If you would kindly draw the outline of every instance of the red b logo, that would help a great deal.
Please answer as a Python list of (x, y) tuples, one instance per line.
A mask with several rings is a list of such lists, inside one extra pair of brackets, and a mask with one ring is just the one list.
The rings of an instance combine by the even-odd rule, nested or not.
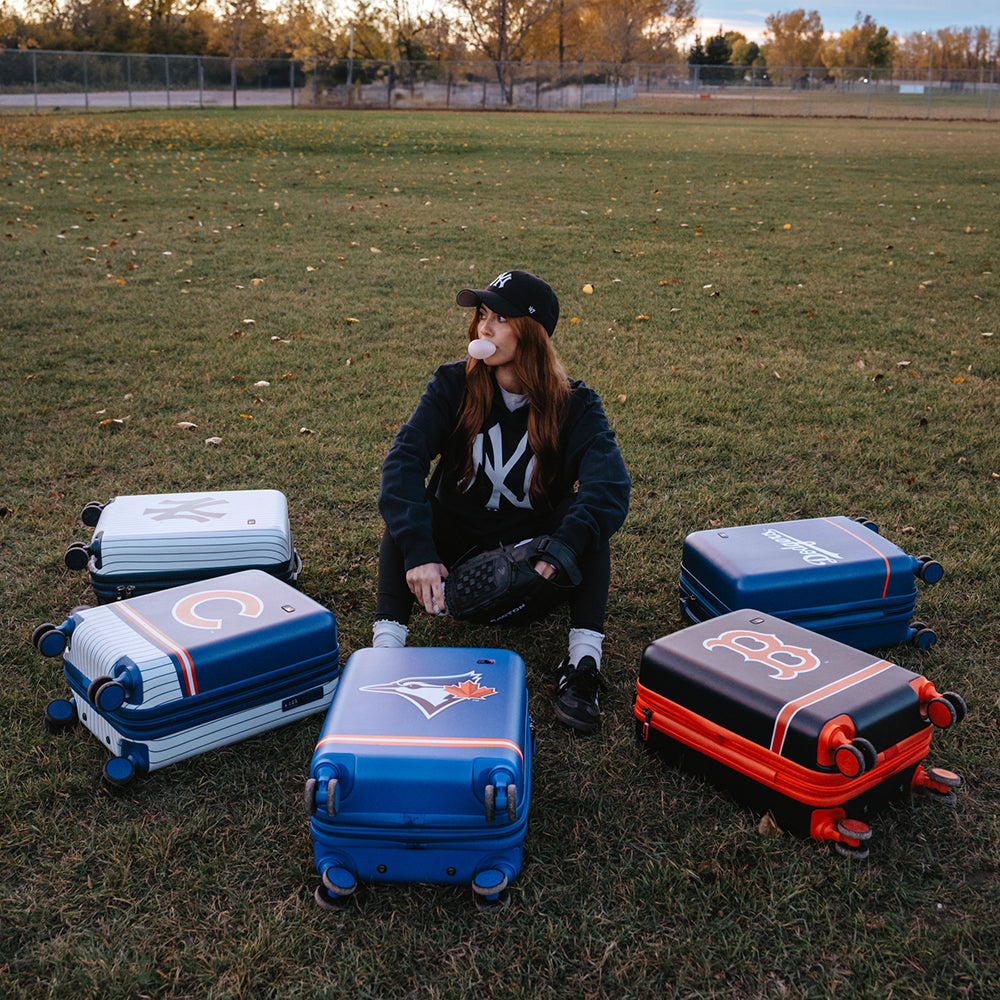
[(799, 674), (813, 670), (820, 666), (821, 661), (810, 649), (783, 644), (777, 635), (738, 630), (733, 630), (702, 643), (705, 649), (710, 650), (720, 647), (727, 648), (739, 653), (746, 661), (759, 663), (773, 670), (773, 678), (780, 680), (793, 679)]

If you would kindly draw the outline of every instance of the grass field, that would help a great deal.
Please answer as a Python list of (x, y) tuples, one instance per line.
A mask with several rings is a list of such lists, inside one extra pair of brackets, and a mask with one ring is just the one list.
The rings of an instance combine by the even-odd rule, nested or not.
[[(4, 117), (0, 137), (3, 418), (0, 425), (3, 717), (0, 900), (0, 994), (13, 998), (581, 998), (994, 998), (1000, 989), (997, 628), (1000, 488), (997, 127), (988, 124), (473, 115), (334, 114), (251, 111)], [(564, 650), (566, 617), (508, 632), (415, 618), (414, 644), (512, 647), (526, 659), (538, 745), (524, 866), (501, 915), (478, 914), (467, 892), (433, 886), (371, 887), (338, 915), (317, 909), (309, 829), (299, 800), (320, 719), (316, 717), (153, 774), (117, 796), (100, 788), (103, 749), (81, 729), (56, 738), (41, 727), (45, 703), (66, 693), (59, 665), (31, 648), (31, 630), (90, 599), (85, 578), (62, 565), (65, 547), (90, 535), (78, 519), (83, 503), (128, 493), (267, 487), (285, 491), (304, 568), (299, 586), (337, 612), (343, 657), (369, 642), (380, 522), (375, 503), (382, 456), (437, 364), (462, 356), (465, 317), (453, 293), (513, 265), (536, 270), (555, 286), (563, 307), (556, 342), (570, 371), (602, 394), (634, 481), (630, 517), (615, 538), (601, 734), (580, 740), (554, 724), (545, 681)], [(955, 808), (916, 799), (879, 814), (869, 860), (850, 863), (818, 843), (759, 833), (757, 815), (636, 749), (630, 712), (644, 644), (685, 625), (676, 603), (681, 541), (694, 529), (841, 513), (870, 517), (893, 542), (942, 562), (945, 580), (919, 591), (917, 612), (939, 635), (930, 651), (900, 646), (884, 654), (967, 698), (970, 712), (962, 726), (935, 735), (933, 760), (965, 775)]]

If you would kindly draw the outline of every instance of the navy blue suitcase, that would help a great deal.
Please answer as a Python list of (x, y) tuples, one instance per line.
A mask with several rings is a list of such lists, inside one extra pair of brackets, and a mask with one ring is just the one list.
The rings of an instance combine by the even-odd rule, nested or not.
[(531, 794), (532, 739), (523, 661), (514, 652), (498, 649), (456, 648), (364, 648), (353, 653), (345, 665), (340, 685), (317, 742), (305, 788), (316, 869), (321, 879), (315, 901), (330, 909), (354, 891), (359, 881), (395, 883), (416, 882), (471, 886), (477, 905), (487, 910), (507, 903), (506, 887), (520, 871)]
[(301, 560), (294, 546), (286, 497), (278, 490), (259, 489), (209, 492), (119, 496), (104, 503), (90, 502), (82, 510), (81, 521), (94, 530), (90, 543), (75, 542), (67, 550), (63, 560), (71, 570), (89, 569), (89, 582), (100, 604), (249, 569), (261, 569), (286, 582), (295, 582), (301, 569)]
[(82, 722), (113, 756), (104, 767), (104, 783), (121, 787), (139, 775), (328, 708), (340, 675), (337, 627), (333, 613), (294, 588), (262, 571), (250, 570), (74, 612), (60, 625), (45, 624), (34, 631), (33, 643), (46, 656), (63, 656), (64, 673), (72, 697), (51, 702), (46, 711), (46, 726), (53, 731)]
[(671, 761), (708, 778), (760, 813), (770, 812), (781, 827), (799, 835), (831, 842), (840, 853), (860, 858), (867, 856), (871, 829), (866, 820), (887, 803), (918, 791), (951, 803), (962, 780), (953, 772), (926, 764), (934, 729), (949, 727), (967, 714), (964, 700), (954, 692), (939, 694), (930, 680), (891, 662), (750, 608), (685, 628), (650, 644), (641, 657), (634, 714), (638, 739)]
[(916, 579), (935, 584), (944, 575), (940, 564), (927, 556), (913, 557), (882, 536), (872, 522), (837, 516), (697, 531), (688, 535), (683, 545), (679, 587), (681, 610), (693, 624), (746, 607), (760, 610), (860, 649), (870, 649), (912, 641), (921, 649), (935, 643), (937, 635), (922, 622), (912, 621), (917, 594)]

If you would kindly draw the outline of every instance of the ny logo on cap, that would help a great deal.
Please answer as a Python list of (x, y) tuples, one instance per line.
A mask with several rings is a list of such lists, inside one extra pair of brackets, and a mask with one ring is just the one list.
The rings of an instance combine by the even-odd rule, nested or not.
[(490, 287), (494, 287), (502, 289), (513, 277), (512, 273), (508, 271), (500, 275), (492, 282)]

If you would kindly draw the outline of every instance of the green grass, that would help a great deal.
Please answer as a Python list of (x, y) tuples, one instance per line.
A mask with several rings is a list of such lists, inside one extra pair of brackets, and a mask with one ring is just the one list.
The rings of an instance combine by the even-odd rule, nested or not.
[[(472, 115), (332, 114), (251, 111), (6, 117), (0, 139), (3, 417), (0, 423), (3, 693), (0, 992), (12, 998), (467, 997), (990, 998), (999, 989), (996, 629), (1000, 556), (996, 128), (988, 124)], [(500, 917), (476, 914), (466, 893), (432, 886), (372, 887), (340, 916), (316, 909), (309, 828), (298, 804), (319, 721), (317, 717), (155, 773), (119, 797), (99, 789), (103, 750), (81, 730), (56, 739), (40, 726), (45, 703), (66, 692), (58, 665), (30, 647), (31, 630), (89, 598), (84, 578), (62, 566), (65, 546), (90, 535), (77, 519), (84, 502), (132, 492), (272, 487), (288, 494), (306, 591), (336, 611), (344, 656), (369, 642), (380, 522), (375, 505), (381, 458), (436, 364), (462, 355), (464, 319), (453, 292), (515, 265), (537, 270), (556, 287), (563, 307), (556, 341), (570, 371), (601, 392), (634, 480), (631, 515), (615, 539), (602, 733), (576, 740), (554, 724), (545, 682), (564, 650), (565, 616), (513, 633), (415, 618), (416, 644), (510, 646), (525, 658), (539, 739), (524, 868)], [(920, 591), (917, 613), (939, 633), (934, 649), (893, 648), (887, 655), (969, 700), (967, 721), (935, 737), (934, 759), (965, 775), (955, 810), (920, 801), (879, 815), (870, 861), (851, 864), (813, 842), (757, 834), (757, 818), (711, 788), (636, 751), (630, 714), (639, 657), (647, 641), (682, 627), (676, 585), (683, 536), (702, 527), (841, 513), (870, 516), (893, 542), (942, 561), (946, 579)]]

